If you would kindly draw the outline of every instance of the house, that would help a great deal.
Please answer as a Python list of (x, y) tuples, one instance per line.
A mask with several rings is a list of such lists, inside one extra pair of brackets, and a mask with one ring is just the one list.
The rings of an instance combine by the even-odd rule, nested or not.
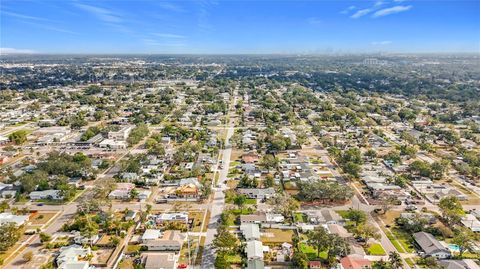
[(169, 195), (171, 196), (175, 196), (183, 198), (197, 198), (199, 195), (199, 189), (195, 184), (191, 183), (189, 184), (182, 185), (173, 190)]
[(142, 201), (144, 201), (150, 197), (151, 193), (151, 191), (149, 190), (142, 190), (138, 191), (138, 193), (137, 198)]
[(166, 144), (170, 144), (171, 140), (171, 138), (167, 136), (163, 136), (161, 139), (161, 143)]
[(188, 223), (188, 213), (184, 212), (175, 212), (173, 213), (163, 213), (157, 216), (156, 219), (156, 223), (159, 224), (167, 222), (179, 222)]
[(115, 190), (113, 190), (108, 196), (109, 199), (112, 199), (125, 200), (129, 199), (131, 195), (131, 190), (117, 189)]
[(261, 241), (256, 240), (252, 240), (247, 242), (245, 250), (246, 250), (247, 258), (247, 260), (262, 260), (262, 262), (264, 257), (263, 252), (263, 245)]
[(125, 141), (117, 141), (110, 139), (106, 139), (99, 143), (99, 147), (101, 148), (105, 148), (115, 150), (126, 149), (127, 147), (127, 145)]
[(237, 191), (240, 194), (246, 195), (248, 198), (257, 199), (266, 199), (270, 198), (275, 194), (275, 190), (272, 188), (267, 188), (263, 189), (257, 188), (238, 188)]
[(249, 175), (251, 175), (255, 174), (258, 170), (255, 164), (251, 163), (244, 163), (246, 164), (242, 164), (241, 167), (242, 171), (243, 171)]
[(10, 142), (9, 138), (2, 135), (0, 135), (0, 145), (4, 145)]
[(260, 238), (260, 231), (259, 226), (258, 224), (246, 223), (247, 224), (242, 224), (240, 227), (241, 233), (242, 231), (243, 236), (247, 241), (252, 240), (256, 240)]
[(462, 219), (461, 221), (464, 226), (468, 228), (474, 232), (480, 232), (480, 222), (474, 215), (470, 214), (466, 214)]
[(439, 263), (443, 268), (448, 269), (480, 269), (480, 266), (474, 261), (476, 260), (468, 259), (464, 259), (462, 260), (443, 260), (439, 261)]
[(6, 164), (9, 159), (8, 156), (0, 156), (0, 165)]
[(194, 166), (194, 162), (185, 162), (187, 163), (183, 163), (183, 168), (186, 170), (190, 171), (192, 170)]
[(400, 216), (402, 218), (408, 219), (410, 221), (408, 222), (413, 222), (414, 219), (422, 218), (427, 220), (429, 224), (435, 224), (437, 220), (437, 219), (434, 214), (430, 213), (420, 212), (422, 213), (415, 213), (403, 212), (405, 213), (401, 213)]
[(199, 188), (202, 186), (200, 182), (195, 177), (192, 177), (188, 178), (184, 178), (180, 180), (179, 185), (180, 186), (192, 184)]
[(137, 173), (123, 173), (121, 176), (122, 179), (127, 182), (133, 182), (139, 179), (139, 177)]
[(14, 188), (13, 184), (7, 184), (0, 182), (0, 197), (4, 199), (9, 199), (15, 197), (17, 191)]
[(68, 184), (77, 188), (79, 188), (80, 187), (82, 182), (82, 178), (80, 177), (72, 177), (74, 178), (69, 178), (68, 180)]
[(435, 257), (439, 259), (445, 259), (451, 257), (451, 251), (447, 248), (442, 245), (432, 234), (424, 232), (418, 232), (413, 234), (413, 237), (416, 243), (420, 248), (423, 252), (423, 256), (430, 256)]
[(10, 213), (0, 213), (0, 225), (1, 225), (9, 223), (14, 223), (18, 226), (20, 226), (24, 224), (29, 220), (29, 216), (27, 215), (14, 215)]
[(156, 229), (146, 229), (143, 235), (142, 236), (141, 241), (144, 243), (146, 243), (150, 241), (155, 240), (159, 238), (161, 234), (161, 231)]
[(33, 200), (51, 199), (52, 200), (61, 200), (63, 199), (63, 195), (62, 195), (60, 190), (46, 190), (42, 191), (34, 191), (29, 194), (30, 199)]
[(15, 197), (17, 192), (16, 190), (12, 189), (11, 190), (7, 189), (7, 190), (0, 191), (0, 197), (4, 199), (9, 199)]
[(460, 191), (452, 187), (446, 187), (437, 190), (434, 195), (434, 199), (435, 198), (439, 201), (443, 198), (451, 196), (454, 196), (458, 198), (459, 200), (464, 201), (468, 200), (468, 196)]
[(285, 219), (284, 219), (283, 215), (279, 214), (267, 213), (265, 214), (266, 218), (266, 223), (280, 223), (284, 222)]
[(176, 253), (149, 253), (142, 257), (144, 257), (144, 268), (147, 269), (175, 269), (178, 258), (175, 254)]
[(112, 140), (121, 141), (126, 141), (126, 140), (128, 137), (133, 128), (132, 126), (124, 126), (124, 127), (117, 131), (112, 131), (108, 133), (108, 138)]
[(253, 152), (251, 152), (243, 154), (241, 158), (242, 158), (243, 163), (257, 163), (259, 160), (259, 155)]
[(76, 232), (72, 232), (74, 236), (74, 240), (75, 244), (82, 245), (92, 245), (96, 243), (99, 239), (99, 238), (98, 234), (94, 235), (90, 236), (92, 237), (82, 236), (78, 231)]
[(243, 224), (251, 223), (256, 224), (265, 224), (280, 223), (284, 222), (284, 218), (281, 214), (265, 213), (258, 213), (256, 214), (244, 215), (240, 215), (240, 223)]
[[(158, 237), (154, 239), (145, 241), (144, 245), (146, 246), (149, 251), (180, 251), (182, 247), (185, 238), (180, 231), (176, 230), (168, 230), (164, 232), (162, 237), (158, 238)], [(142, 240), (143, 242), (143, 235)]]
[(287, 261), (287, 258), (289, 258), (292, 256), (293, 252), (293, 245), (290, 244), (286, 242), (285, 242), (281, 244), (281, 249), (277, 252), (276, 259), (277, 262), (283, 262)]
[(132, 220), (136, 220), (135, 219), (137, 215), (137, 212), (135, 211), (129, 210), (126, 214), (124, 218), (125, 218), (126, 221)]
[(322, 267), (322, 265), (320, 261), (310, 261), (308, 266), (310, 266), (307, 268), (312, 269), (321, 269)]
[(371, 263), (369, 260), (365, 259), (364, 258), (357, 255), (349, 255), (340, 259), (340, 264), (342, 269), (370, 269), (372, 268)]
[(257, 224), (265, 223), (266, 222), (266, 218), (265, 214), (252, 214), (248, 215), (240, 215), (240, 221), (241, 225), (248, 223)]
[(320, 220), (320, 223), (331, 224), (341, 224), (343, 223), (343, 219), (339, 214), (334, 211), (330, 209), (324, 209), (320, 211), (322, 217), (323, 217), (321, 222)]
[(57, 256), (56, 261), (59, 269), (86, 269), (90, 267), (88, 261), (82, 261), (78, 259), (85, 258), (91, 254), (90, 248), (84, 248), (79, 245), (71, 245), (64, 247), (60, 248), (60, 254)]
[(330, 233), (339, 235), (340, 237), (344, 238), (348, 238), (352, 236), (352, 234), (347, 231), (343, 226), (336, 224), (327, 224), (327, 228)]

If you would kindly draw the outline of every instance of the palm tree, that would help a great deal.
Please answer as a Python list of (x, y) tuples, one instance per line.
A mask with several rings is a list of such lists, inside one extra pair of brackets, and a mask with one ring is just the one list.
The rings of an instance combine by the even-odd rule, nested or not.
[(389, 262), (393, 269), (399, 269), (403, 268), (402, 260), (400, 256), (397, 252), (393, 251), (389, 253)]

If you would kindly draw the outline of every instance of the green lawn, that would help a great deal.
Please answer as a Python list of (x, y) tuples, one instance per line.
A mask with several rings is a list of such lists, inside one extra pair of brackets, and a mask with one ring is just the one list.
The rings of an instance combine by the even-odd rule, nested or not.
[(257, 204), (257, 200), (252, 198), (247, 198), (245, 204), (250, 205), (255, 205)]
[(237, 161), (234, 161), (230, 162), (230, 167), (236, 167), (236, 166), (241, 164), (241, 163)]
[(408, 253), (413, 253), (415, 250), (413, 246), (412, 246), (410, 242), (412, 236), (402, 231), (397, 228), (393, 228), (391, 229), (390, 229), (395, 236), (398, 240), (398, 241)]
[(127, 251), (125, 252), (130, 253), (134, 253), (138, 251), (140, 251), (141, 245), (127, 245)]
[[(464, 254), (463, 252), (462, 258), (465, 259), (480, 259), (480, 254), (475, 253), (465, 252)], [(455, 257), (459, 257), (458, 255)]]
[(381, 245), (382, 244), (375, 243), (373, 245), (372, 243), (366, 251), (368, 255), (382, 256), (387, 254)]
[[(382, 227), (382, 229), (399, 253), (414, 253), (415, 250), (413, 246), (411, 246), (410, 241), (410, 236), (397, 228), (393, 228), (389, 229)], [(403, 247), (406, 251), (406, 252), (401, 248)], [(397, 239), (394, 238), (396, 237)]]
[(341, 217), (345, 219), (347, 218), (348, 210), (339, 210), (335, 212), (338, 213)]
[(327, 253), (325, 252), (320, 252), (319, 258), (317, 256), (317, 252), (315, 248), (304, 243), (300, 243), (300, 251), (305, 254), (306, 254), (308, 258), (310, 261), (319, 259), (326, 260), (327, 256)]
[(229, 210), (231, 213), (237, 216), (242, 215), (251, 214), (253, 213), (253, 209), (249, 208), (245, 208), (241, 209), (235, 209)]
[(306, 223), (308, 222), (307, 216), (304, 214), (300, 212), (297, 212), (294, 214), (295, 222)]

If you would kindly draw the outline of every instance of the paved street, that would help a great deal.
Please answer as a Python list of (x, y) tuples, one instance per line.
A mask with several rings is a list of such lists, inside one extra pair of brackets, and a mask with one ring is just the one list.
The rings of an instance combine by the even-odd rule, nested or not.
[[(212, 248), (212, 243), (214, 238), (216, 234), (217, 224), (224, 207), (225, 203), (223, 188), (215, 188), (214, 195), (214, 199), (212, 203), (210, 209), (211, 213), (207, 231), (206, 236), (205, 245), (203, 255), (201, 268), (214, 268), (213, 264), (215, 259), (214, 251)], [(234, 133), (234, 121), (230, 116), (227, 132), (225, 144), (225, 148), (222, 152), (223, 156), (222, 160), (223, 162), (223, 168), (219, 172), (219, 179), (217, 185), (222, 186), (226, 181), (229, 169), (232, 147), (230, 139)], [(233, 106), (235, 106), (237, 98), (235, 91), (234, 97), (234, 101)]]

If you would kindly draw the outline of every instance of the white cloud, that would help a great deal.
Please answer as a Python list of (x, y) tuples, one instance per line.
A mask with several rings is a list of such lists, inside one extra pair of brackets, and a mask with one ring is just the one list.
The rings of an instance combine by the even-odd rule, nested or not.
[(39, 17), (32, 16), (18, 13), (6, 11), (1, 11), (1, 14), (4, 14), (12, 17), (29, 20), (46, 21), (51, 21), (51, 20)]
[(371, 9), (363, 9), (359, 10), (349, 17), (356, 19), (357, 18), (359, 18), (368, 14), (373, 10)]
[(407, 1), (408, 0), (393, 0), (393, 2), (399, 3)]
[(379, 10), (374, 13), (372, 17), (377, 18), (375, 17), (380, 17), (398, 13), (410, 10), (413, 7), (410, 5), (408, 6), (396, 6)]
[(356, 7), (352, 5), (340, 12), (342, 14), (347, 14), (351, 11), (356, 9)]
[(153, 35), (163, 38), (181, 39), (187, 38), (185, 36), (176, 34), (166, 33), (153, 33)]
[(391, 44), (394, 42), (390, 41), (386, 40), (387, 41), (377, 41), (371, 42), (372, 45), (377, 46), (382, 46)]
[(76, 3), (75, 6), (93, 15), (99, 19), (105, 22), (112, 23), (118, 23), (122, 22), (122, 18), (113, 12), (107, 9), (89, 5), (84, 4)]
[(0, 55), (11, 54), (30, 54), (37, 53), (34, 50), (26, 49), (7, 48), (1, 48), (0, 46)]

